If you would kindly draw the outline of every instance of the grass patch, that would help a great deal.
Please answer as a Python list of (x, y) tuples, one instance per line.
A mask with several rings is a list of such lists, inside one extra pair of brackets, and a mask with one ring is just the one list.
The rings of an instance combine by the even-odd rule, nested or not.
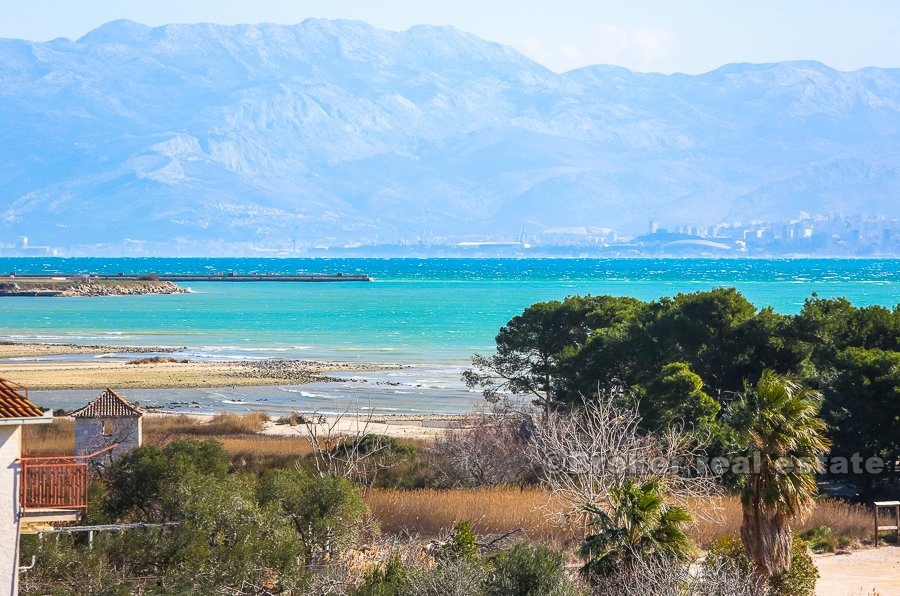
[(221, 443), (228, 454), (230, 462), (236, 469), (255, 470), (259, 471), (274, 468), (287, 468), (306, 458), (313, 451), (306, 440), (299, 436), (271, 436), (258, 434), (269, 416), (261, 413), (221, 414), (214, 416), (207, 421), (184, 414), (174, 415), (150, 416), (144, 419), (145, 441), (162, 446), (176, 439), (187, 438), (205, 439), (211, 436)]
[(150, 442), (160, 444), (166, 443), (170, 437), (193, 434), (195, 430), (202, 422), (197, 418), (182, 414), (175, 415), (155, 415), (143, 417), (143, 430), (145, 442)]

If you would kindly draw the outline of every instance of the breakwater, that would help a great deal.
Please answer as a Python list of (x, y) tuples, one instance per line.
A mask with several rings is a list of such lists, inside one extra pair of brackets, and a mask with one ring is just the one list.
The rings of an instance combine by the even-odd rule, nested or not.
[(40, 276), (27, 278), (11, 277), (0, 278), (0, 296), (11, 297), (42, 297), (103, 296), (186, 293), (186, 290), (169, 281), (157, 280), (117, 279), (105, 280), (80, 276), (72, 277), (53, 277)]
[[(118, 274), (114, 275), (71, 275), (63, 274), (55, 275), (49, 279), (56, 281), (74, 281), (80, 278), (84, 278), (94, 281), (157, 281), (177, 283), (182, 282), (367, 282), (371, 281), (370, 276), (363, 274), (299, 274), (295, 275), (287, 274), (246, 274), (226, 273), (204, 274), (149, 274), (131, 275)], [(48, 279), (48, 275), (22, 274), (0, 276), (0, 283), (11, 283), (18, 280), (25, 281), (44, 279)]]

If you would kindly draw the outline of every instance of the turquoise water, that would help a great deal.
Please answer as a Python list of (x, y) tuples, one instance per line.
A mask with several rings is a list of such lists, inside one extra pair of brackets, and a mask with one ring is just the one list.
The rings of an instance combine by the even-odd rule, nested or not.
[(735, 286), (759, 307), (770, 306), (783, 313), (795, 313), (814, 291), (821, 296), (845, 296), (857, 305), (879, 304), (892, 306), (900, 302), (900, 260), (563, 260), (269, 259), (0, 259), (0, 270), (36, 273), (47, 271), (110, 273), (189, 273), (215, 271), (260, 272), (365, 272), (375, 277), (372, 283), (311, 284), (307, 283), (190, 283), (191, 295), (56, 299), (3, 298), (0, 307), (0, 337), (8, 340), (77, 342), (116, 345), (183, 346), (205, 353), (228, 356), (255, 355), (288, 355), (307, 358), (396, 362), (463, 362), (475, 351), (489, 350), (499, 327), (530, 304), (573, 294), (615, 294), (648, 299), (723, 286)]
[(0, 259), (0, 271), (20, 272), (146, 273), (271, 272), (367, 273), (376, 280), (370, 283), (189, 283), (192, 294), (82, 298), (0, 298), (0, 340), (103, 344), (111, 346), (110, 357), (116, 357), (114, 347), (127, 345), (187, 347), (186, 354), (196, 358), (230, 358), (285, 357), (311, 359), (412, 364), (412, 368), (380, 375), (361, 375), (351, 384), (302, 389), (282, 388), (284, 395), (237, 392), (204, 397), (226, 404), (263, 400), (284, 405), (300, 396), (312, 401), (355, 394), (365, 399), (394, 398), (400, 411), (413, 410), (409, 403), (426, 393), (459, 400), (452, 409), (469, 407), (472, 397), (458, 379), (472, 353), (490, 351), (497, 329), (531, 303), (578, 294), (628, 295), (647, 300), (722, 286), (735, 286), (759, 307), (771, 306), (780, 313), (796, 313), (813, 291), (823, 297), (845, 296), (856, 305), (878, 304), (892, 307), (900, 301), (900, 260), (683, 260), (631, 259), (627, 260), (357, 259)]

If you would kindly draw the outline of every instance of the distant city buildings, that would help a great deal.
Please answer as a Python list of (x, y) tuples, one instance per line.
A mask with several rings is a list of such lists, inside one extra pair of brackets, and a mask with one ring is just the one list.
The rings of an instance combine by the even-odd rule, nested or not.
[(847, 217), (840, 215), (812, 215), (802, 212), (797, 218), (787, 221), (764, 221), (720, 223), (716, 225), (684, 224), (670, 229), (662, 227), (656, 219), (649, 219), (647, 234), (629, 238), (607, 228), (568, 228), (566, 234), (561, 234), (557, 229), (543, 230), (528, 237), (529, 245), (536, 251), (566, 247), (572, 249), (601, 248), (608, 254), (663, 255), (742, 256), (900, 256), (900, 220), (887, 218), (881, 215), (862, 217)]
[(59, 256), (59, 249), (49, 246), (31, 245), (27, 236), (22, 235), (16, 238), (14, 243), (9, 245), (0, 243), (0, 256)]
[[(517, 234), (472, 235), (464, 237), (402, 234), (396, 243), (362, 239), (339, 245), (334, 237), (304, 247), (294, 240), (283, 245), (248, 241), (237, 243), (181, 240), (176, 246), (145, 241), (129, 241), (122, 245), (104, 244), (66, 247), (66, 256), (131, 256), (135, 255), (176, 256), (182, 253), (203, 254), (210, 252), (235, 256), (300, 257), (403, 257), (586, 257), (695, 256), (726, 257), (767, 256), (874, 257), (900, 257), (900, 219), (890, 219), (881, 215), (847, 217), (837, 214), (828, 215), (801, 213), (796, 218), (786, 221), (729, 222), (712, 225), (688, 223), (666, 228), (655, 217), (648, 220), (646, 233), (635, 236), (626, 235), (615, 229), (598, 225), (559, 227), (521, 226)], [(62, 256), (63, 250), (56, 247), (30, 244), (28, 236), (21, 235), (6, 242), (0, 236), (0, 256), (13, 257)]]

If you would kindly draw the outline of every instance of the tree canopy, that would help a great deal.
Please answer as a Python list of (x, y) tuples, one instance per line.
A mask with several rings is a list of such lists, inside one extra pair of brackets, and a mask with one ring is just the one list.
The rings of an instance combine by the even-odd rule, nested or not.
[(570, 407), (615, 385), (626, 385), (638, 399), (642, 423), (650, 431), (677, 424), (713, 432), (719, 448), (727, 450), (731, 431), (721, 417), (725, 409), (747, 385), (757, 383), (766, 369), (781, 375), (789, 374), (823, 394), (822, 416), (828, 424), (827, 434), (833, 441), (832, 455), (884, 458), (886, 471), (896, 473), (900, 449), (900, 306), (891, 309), (881, 306), (856, 307), (844, 298), (809, 297), (796, 315), (782, 315), (769, 308), (758, 309), (734, 288), (718, 288), (646, 302), (632, 298), (608, 296), (578, 296), (532, 305), (505, 325), (496, 336), (496, 354), (473, 356), (473, 367), (463, 375), (469, 386), (484, 389), (485, 396), (495, 400), (505, 394), (529, 396), (547, 410)]

